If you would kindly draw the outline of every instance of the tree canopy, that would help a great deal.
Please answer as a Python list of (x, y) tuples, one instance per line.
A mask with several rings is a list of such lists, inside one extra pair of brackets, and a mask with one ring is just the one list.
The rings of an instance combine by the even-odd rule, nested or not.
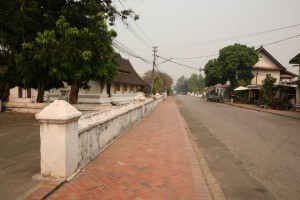
[(188, 79), (183, 76), (182, 76), (178, 79), (176, 83), (175, 88), (178, 92), (185, 92), (183, 93), (190, 92), (197, 92), (202, 93), (204, 88), (204, 79), (202, 75), (198, 75), (194, 73), (188, 78)]
[(158, 93), (159, 93), (163, 92), (167, 90), (168, 91), (170, 90), (173, 83), (173, 80), (171, 76), (163, 72), (162, 72), (155, 70), (154, 71), (154, 77), (153, 77), (152, 76), (152, 70), (148, 70), (150, 71), (145, 72), (144, 76), (142, 77), (145, 82), (149, 84), (147, 85), (151, 85), (152, 79), (153, 78), (153, 90), (153, 94)]
[[(119, 11), (114, 8), (112, 0), (55, 0), (51, 1), (47, 0), (13, 0), (11, 1), (1, 1), (0, 6), (0, 34), (1, 38), (0, 42), (1, 52), (1, 72), (6, 79), (5, 82), (11, 87), (18, 85), (24, 87), (37, 87), (42, 94), (45, 88), (53, 88), (59, 86), (63, 81), (71, 85), (70, 102), (77, 103), (79, 87), (83, 84), (92, 79), (97, 79), (103, 81), (110, 81), (117, 73), (116, 63), (112, 46), (112, 40), (117, 34), (113, 31), (108, 29), (107, 23), (113, 25), (117, 16), (124, 20), (129, 16), (137, 19), (138, 17), (130, 10)], [(11, 81), (9, 77), (14, 77)]]
[(262, 100), (266, 103), (271, 103), (272, 92), (274, 88), (274, 84), (275, 84), (277, 79), (271, 76), (267, 76), (263, 81), (263, 83), (262, 87), (260, 91), (261, 97), (262, 95)]
[(175, 90), (177, 90), (177, 92), (181, 93), (185, 93), (189, 91), (188, 86), (188, 79), (183, 76), (181, 76), (177, 81), (175, 86)]
[(224, 82), (222, 80), (222, 69), (220, 64), (217, 59), (212, 59), (214, 60), (209, 60), (207, 64), (205, 66), (204, 71), (206, 75), (205, 78), (205, 86), (209, 86)]
[(238, 81), (242, 80), (249, 84), (254, 76), (252, 73), (252, 67), (259, 61), (258, 55), (254, 48), (255, 47), (248, 47), (245, 45), (239, 44), (236, 44), (225, 47), (219, 51), (219, 55), (217, 59), (211, 60), (207, 63), (204, 70), (206, 75), (206, 86), (215, 85), (217, 81), (222, 84), (229, 80), (232, 87), (237, 87)]

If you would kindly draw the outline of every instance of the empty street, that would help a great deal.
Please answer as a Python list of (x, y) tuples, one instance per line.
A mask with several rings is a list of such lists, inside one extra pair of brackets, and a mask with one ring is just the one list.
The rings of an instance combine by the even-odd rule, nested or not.
[(300, 135), (299, 131), (300, 125), (300, 120), (268, 113), (241, 108), (222, 103), (208, 102), (204, 99), (194, 97), (185, 95), (177, 95), (176, 100), (181, 113), (183, 116), (198, 147), (205, 159), (212, 173), (216, 179), (224, 193), (227, 199), (233, 200), (248, 199), (277, 199), (294, 200), (299, 199), (300, 193)]

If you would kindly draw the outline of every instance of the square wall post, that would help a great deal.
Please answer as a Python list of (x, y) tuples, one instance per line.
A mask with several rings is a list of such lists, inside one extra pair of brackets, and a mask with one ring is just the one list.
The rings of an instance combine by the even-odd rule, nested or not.
[(73, 174), (77, 170), (78, 164), (78, 121), (82, 114), (82, 113), (65, 101), (63, 100), (56, 100), (48, 106), (43, 109), (40, 113), (36, 114), (36, 119), (40, 122), (41, 154), (41, 174), (44, 176), (49, 176), (66, 178)]

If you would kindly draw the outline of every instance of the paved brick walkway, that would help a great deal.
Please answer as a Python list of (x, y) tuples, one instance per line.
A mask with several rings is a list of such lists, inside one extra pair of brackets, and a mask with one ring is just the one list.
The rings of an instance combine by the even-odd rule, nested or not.
[[(174, 98), (168, 98), (157, 106), (157, 108), (138, 124), (132, 128), (99, 155), (93, 161), (83, 168), (82, 172), (70, 182), (65, 184), (52, 194), (48, 199), (120, 199), (154, 199), (182, 199), (190, 200), (197, 199), (212, 199), (209, 192), (187, 134), (182, 123)], [(32, 195), (29, 199), (35, 199)]]

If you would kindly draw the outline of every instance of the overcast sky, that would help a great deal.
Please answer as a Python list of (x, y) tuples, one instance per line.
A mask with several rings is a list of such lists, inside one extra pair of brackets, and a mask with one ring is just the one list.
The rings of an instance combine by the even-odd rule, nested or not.
[[(158, 56), (166, 58), (194, 58), (192, 59), (172, 59), (171, 61), (185, 65), (183, 66), (170, 62), (166, 62), (158, 65), (158, 69), (168, 74), (173, 78), (175, 83), (178, 78), (183, 75), (188, 79), (192, 73), (201, 73), (196, 69), (203, 68), (209, 59), (217, 58), (219, 50), (227, 46), (236, 43), (244, 44), (248, 46), (258, 47), (262, 45), (272, 55), (288, 70), (294, 73), (298, 74), (298, 69), (289, 64), (289, 60), (300, 52), (300, 0), (125, 0), (113, 0), (119, 9), (125, 8), (134, 10), (138, 14), (140, 18), (136, 23), (132, 20), (128, 20), (129, 28), (117, 20), (116, 26), (112, 28), (117, 31), (118, 35), (116, 42), (120, 45), (124, 45), (127, 50), (117, 51), (121, 53), (122, 57), (129, 59), (133, 66), (137, 72), (144, 72), (152, 69), (152, 64), (148, 63), (122, 52), (123, 51), (130, 51), (132, 55), (141, 57), (151, 62), (153, 61), (153, 46), (157, 46), (157, 52)], [(162, 58), (158, 58), (156, 63), (158, 64), (164, 61)]]

